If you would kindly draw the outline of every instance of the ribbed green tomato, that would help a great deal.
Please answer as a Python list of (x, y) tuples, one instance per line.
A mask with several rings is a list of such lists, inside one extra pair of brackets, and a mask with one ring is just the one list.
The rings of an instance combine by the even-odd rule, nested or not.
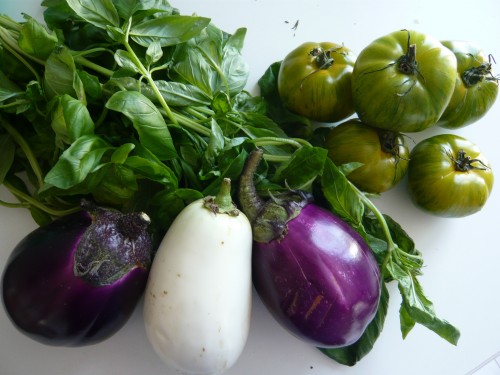
[(369, 126), (356, 119), (351, 119), (331, 129), (328, 133), (325, 140), (325, 147), (328, 151), (328, 155), (337, 166), (355, 162), (364, 164), (345, 176), (356, 186), (363, 191), (370, 193), (381, 193), (392, 188), (406, 175), (409, 157), (409, 150), (402, 134)]
[(485, 115), (495, 102), (498, 92), (498, 77), (494, 76), (491, 63), (492, 55), (486, 56), (481, 48), (474, 43), (462, 41), (443, 41), (442, 44), (453, 52), (457, 59), (457, 74), (456, 83), (453, 95), (445, 111), (439, 120), (438, 125), (444, 128), (455, 129), (469, 125), (475, 122)]
[(355, 54), (349, 49), (342, 45), (329, 42), (316, 43), (307, 41), (289, 53), (281, 63), (277, 81), (279, 95), (284, 106), (291, 111), (315, 121), (324, 122), (336, 122), (346, 118), (354, 113), (354, 108), (352, 97), (351, 75), (356, 58)]
[(457, 74), (457, 63), (454, 54), (437, 40), (426, 34), (415, 31), (401, 30), (376, 39), (361, 52), (356, 61), (352, 75), (353, 97), (356, 113), (363, 122), (372, 126), (402, 132), (418, 132), (435, 125), (447, 106), (453, 93)]
[(480, 211), (485, 204), (492, 190), (494, 178), (492, 170), (488, 161), (475, 144), (464, 138), (453, 134), (440, 134), (423, 140), (415, 146), (411, 152), (408, 173), (408, 185), (410, 195), (415, 204), (424, 210), (437, 216), (446, 217), (464, 217)]

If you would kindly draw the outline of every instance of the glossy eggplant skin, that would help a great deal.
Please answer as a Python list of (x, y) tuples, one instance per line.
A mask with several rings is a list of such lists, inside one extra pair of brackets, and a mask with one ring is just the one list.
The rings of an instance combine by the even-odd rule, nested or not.
[(300, 214), (287, 223), (288, 229), (283, 238), (265, 242), (254, 242), (253, 257), (253, 280), (255, 288), (266, 306), (279, 323), (297, 337), (318, 347), (327, 348), (346, 346), (357, 341), (374, 317), (378, 307), (381, 282), (379, 268), (373, 253), (359, 234), (347, 224), (328, 211), (312, 203), (302, 208)]
[(23, 239), (15, 248), (9, 258), (2, 279), (2, 293), (4, 306), (13, 324), (23, 333), (35, 340), (45, 344), (57, 346), (83, 346), (97, 343), (109, 337), (120, 329), (128, 320), (144, 290), (148, 274), (148, 269), (140, 266), (132, 267), (119, 279), (107, 285), (98, 286), (75, 274), (75, 256), (79, 244), (93, 222), (93, 217), (85, 210), (57, 220), (46, 226), (37, 228)]

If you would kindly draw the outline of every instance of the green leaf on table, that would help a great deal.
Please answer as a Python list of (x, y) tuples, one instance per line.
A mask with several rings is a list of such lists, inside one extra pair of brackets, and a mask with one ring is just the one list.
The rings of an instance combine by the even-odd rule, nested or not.
[(153, 102), (141, 93), (134, 91), (119, 91), (111, 96), (106, 104), (106, 108), (120, 112), (129, 118), (137, 132), (142, 145), (147, 148), (159, 158), (165, 160), (175, 158), (177, 155), (169, 130), (160, 112)]
[(460, 331), (448, 322), (437, 317), (433, 304), (424, 294), (423, 290), (416, 276), (410, 272), (404, 269), (395, 262), (388, 262), (386, 269), (397, 282), (399, 290), (403, 299), (400, 312), (401, 330), (405, 338), (416, 322), (431, 330), (452, 344), (456, 345), (460, 337)]

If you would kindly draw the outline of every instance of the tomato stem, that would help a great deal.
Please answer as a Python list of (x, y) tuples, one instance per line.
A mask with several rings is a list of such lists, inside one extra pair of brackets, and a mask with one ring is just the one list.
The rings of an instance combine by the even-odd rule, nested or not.
[[(499, 77), (497, 76), (493, 76), (492, 70), (492, 66), (491, 62), (495, 61), (492, 55), (490, 53), (489, 57), (489, 61), (482, 63), (478, 66), (469, 68), (463, 72), (461, 77), (463, 82), (466, 87), (471, 87), (485, 80), (490, 81), (495, 81), (498, 85)], [(474, 59), (476, 58), (470, 54)]]
[(316, 65), (318, 69), (318, 70), (323, 69), (327, 69), (332, 66), (335, 60), (331, 57), (331, 50), (326, 50), (326, 51), (320, 47), (314, 47), (309, 53), (311, 56), (315, 58)]
[[(472, 170), (485, 170), (490, 169), (479, 159), (473, 159), (465, 153), (464, 149), (460, 149), (457, 154), (456, 159), (449, 151), (449, 155), (455, 166), (455, 170), (462, 172), (468, 172)], [(477, 163), (480, 165), (473, 165), (473, 163)]]

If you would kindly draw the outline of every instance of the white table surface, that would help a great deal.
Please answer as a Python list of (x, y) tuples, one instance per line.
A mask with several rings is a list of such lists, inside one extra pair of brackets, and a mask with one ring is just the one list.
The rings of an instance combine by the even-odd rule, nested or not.
[[(244, 354), (227, 375), (320, 375), (341, 374), (358, 375), (412, 375), (465, 374), (500, 351), (500, 248), (496, 242), (500, 228), (498, 213), (500, 206), (499, 186), (495, 187), (485, 208), (475, 215), (461, 219), (444, 219), (428, 216), (409, 203), (404, 184), (375, 201), (380, 209), (397, 220), (414, 239), (418, 248), (423, 252), (426, 265), (421, 281), (427, 295), (434, 303), (439, 316), (448, 320), (461, 329), (462, 336), (456, 348), (422, 326), (416, 326), (405, 340), (401, 338), (398, 313), (400, 297), (395, 285), (390, 285), (391, 301), (384, 329), (372, 352), (353, 368), (336, 364), (318, 351), (290, 336), (274, 321), (255, 295), (251, 331)], [(248, 89), (256, 93), (257, 81), (271, 63), (280, 60), (291, 50), (305, 41), (330, 41), (342, 43), (358, 53), (375, 38), (400, 29), (413, 29), (428, 33), (439, 39), (469, 40), (476, 42), (500, 61), (500, 21), (500, 2), (496, 0), (479, 0), (467, 2), (428, 0), (337, 0), (244, 0), (208, 1), (172, 0), (171, 4), (186, 14), (194, 13), (211, 18), (219, 28), (231, 32), (242, 26), (249, 28), (243, 53), (252, 68)], [(41, 345), (18, 333), (0, 308), (0, 375), (6, 375), (85, 375), (138, 375), (171, 375), (152, 349), (146, 338), (142, 321), (142, 308), (140, 304), (131, 319), (121, 331), (104, 343), (84, 348), (55, 348)], [(478, 144), (494, 168), (500, 168), (500, 99), (486, 116), (474, 125), (454, 132)], [(35, 225), (26, 211), (0, 207), (0, 265), (2, 269), (11, 250)], [(39, 0), (1, 0), (0, 11), (20, 20), (21, 11), (40, 18)], [(413, 137), (417, 140), (444, 131), (432, 129)], [(0, 199), (13, 199), (1, 187)], [(296, 30), (291, 28), (299, 20)]]

